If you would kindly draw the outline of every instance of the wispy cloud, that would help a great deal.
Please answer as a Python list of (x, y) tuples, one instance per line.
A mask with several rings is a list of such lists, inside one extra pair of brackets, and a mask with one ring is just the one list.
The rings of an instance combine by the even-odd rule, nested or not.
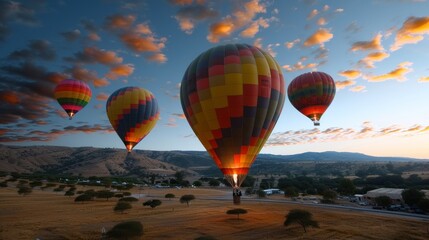
[(382, 51), (381, 52), (377, 52), (369, 53), (365, 58), (361, 59), (358, 63), (358, 65), (362, 65), (367, 68), (373, 68), (375, 67), (374, 63), (377, 62), (379, 62), (389, 57), (390, 55), (391, 54)]
[(406, 44), (414, 44), (419, 42), (423, 40), (425, 34), (429, 34), (429, 16), (427, 17), (410, 17), (405, 21), (400, 29), (396, 32), (395, 41), (390, 48), (391, 51), (395, 51), (399, 49)]
[(353, 92), (360, 92), (365, 91), (366, 87), (366, 86), (359, 85), (357, 86), (351, 87), (349, 90)]
[(100, 101), (106, 101), (108, 99), (109, 95), (103, 92), (99, 92), (101, 93), (97, 94), (96, 99)]
[(291, 66), (292, 65), (283, 65), (282, 68), (289, 72), (292, 72), (305, 69), (309, 69), (316, 70), (316, 69), (319, 64), (317, 63), (306, 63), (308, 64), (302, 63), (307, 60), (307, 57), (302, 57), (298, 62)]
[(286, 48), (290, 49), (292, 48), (301, 41), (300, 39), (296, 39), (290, 42), (285, 42), (285, 44), (284, 44)]
[(427, 77), (420, 77), (418, 81), (419, 82), (429, 82), (429, 76), (425, 76)]
[(54, 60), (56, 58), (56, 54), (55, 50), (49, 41), (43, 40), (31, 40), (27, 48), (19, 50), (16, 50), (10, 53), (7, 58), (11, 60), (19, 60), (30, 61), (38, 59), (40, 59), (48, 61)]
[(355, 79), (361, 76), (363, 74), (358, 70), (347, 70), (337, 73), (341, 76), (343, 76), (350, 79)]
[(313, 18), (320, 13), (319, 12), (317, 9), (313, 9), (309, 14), (307, 17), (308, 21), (309, 20)]
[(356, 82), (352, 80), (345, 80), (343, 81), (336, 81), (335, 84), (337, 89), (340, 90), (338, 89), (343, 89), (345, 88), (356, 84)]
[[(211, 24), (207, 38), (209, 42), (216, 43), (222, 38), (228, 37), (234, 32), (253, 23), (254, 19), (258, 13), (266, 13), (266, 8), (264, 4), (261, 4), (259, 0), (253, 0), (248, 2), (247, 2), (237, 8), (232, 14), (225, 17), (220, 21)], [(258, 27), (261, 22), (258, 22)]]
[(182, 31), (186, 32), (187, 34), (191, 34), (196, 24), (199, 22), (216, 17), (219, 13), (217, 11), (205, 5), (192, 5), (190, 6), (185, 6), (181, 8), (178, 12), (175, 17), (178, 22), (180, 27)]
[(79, 29), (75, 29), (70, 31), (64, 32), (62, 32), (61, 35), (68, 41), (76, 41), (81, 35), (81, 33)]
[(116, 65), (111, 67), (109, 73), (106, 74), (106, 77), (110, 79), (114, 80), (120, 77), (127, 77), (131, 75), (134, 71), (134, 66), (131, 64), (119, 64), (121, 65)]
[(324, 43), (330, 41), (333, 37), (334, 36), (330, 31), (329, 29), (321, 28), (319, 29), (305, 40), (304, 45), (304, 46), (309, 47), (315, 45), (324, 45)]
[(39, 20), (36, 17), (36, 12), (43, 4), (43, 2), (39, 1), (17, 2), (19, 1), (5, 1), (1, 0), (0, 3), (0, 41), (4, 41), (12, 31), (12, 27), (10, 27), (10, 24), (15, 23), (21, 24), (29, 26), (35, 26), (39, 24)]
[(403, 127), (395, 125), (377, 129), (369, 122), (364, 122), (360, 129), (345, 128), (333, 127), (322, 130), (318, 128), (293, 131), (292, 130), (283, 132), (273, 133), (266, 143), (267, 146), (282, 146), (325, 142), (345, 141), (359, 139), (375, 138), (380, 137), (388, 136), (407, 137), (411, 134), (427, 134), (428, 132), (429, 126), (419, 125), (415, 125), (407, 127)]
[(406, 79), (405, 75), (411, 71), (413, 70), (409, 67), (413, 64), (410, 62), (403, 62), (398, 65), (395, 69), (385, 74), (377, 75), (374, 76), (370, 75), (364, 76), (364, 78), (371, 82), (380, 82), (389, 80), (394, 79), (392, 80), (402, 81), (406, 80)]
[(381, 44), (381, 40), (382, 36), (379, 32), (373, 39), (369, 41), (359, 41), (352, 44), (351, 50), (354, 51), (374, 51), (372, 50), (382, 51), (384, 50), (383, 46)]

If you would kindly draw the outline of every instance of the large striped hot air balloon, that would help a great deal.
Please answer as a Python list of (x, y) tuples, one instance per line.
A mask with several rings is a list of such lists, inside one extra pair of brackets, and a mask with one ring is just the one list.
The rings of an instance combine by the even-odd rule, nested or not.
[(300, 112), (307, 117), (312, 120), (315, 126), (319, 126), (320, 119), (333, 100), (335, 95), (336, 90), (335, 83), (331, 76), (323, 72), (309, 72), (298, 76), (292, 81), (288, 87), (288, 97), (293, 106)]
[(271, 55), (256, 47), (244, 44), (230, 44), (212, 48), (201, 54), (189, 65), (182, 79), (180, 97), (184, 113), (192, 129), (224, 175), (234, 188), (238, 188), (246, 176), (251, 166), (273, 129), (281, 113), (285, 97), (284, 79), (280, 67)]
[(88, 85), (84, 82), (79, 80), (69, 79), (65, 79), (59, 83), (56, 87), (54, 91), (54, 96), (55, 98), (68, 115), (70, 120), (78, 112), (87, 105), (91, 98), (92, 92)]
[(160, 115), (157, 102), (153, 94), (147, 90), (137, 87), (126, 87), (118, 90), (111, 94), (106, 103), (106, 111), (110, 122), (129, 152), (145, 137), (146, 137), (156, 124)]

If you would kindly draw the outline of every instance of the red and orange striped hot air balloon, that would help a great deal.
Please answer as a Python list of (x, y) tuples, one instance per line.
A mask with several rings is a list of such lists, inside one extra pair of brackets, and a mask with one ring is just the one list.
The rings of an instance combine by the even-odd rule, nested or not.
[(153, 94), (145, 89), (137, 87), (125, 87), (118, 90), (111, 94), (106, 103), (106, 111), (110, 122), (129, 152), (145, 137), (146, 137), (156, 124), (160, 115), (157, 102)]
[(288, 87), (288, 97), (292, 105), (300, 112), (307, 117), (312, 120), (315, 126), (319, 126), (320, 119), (333, 100), (336, 92), (336, 88), (335, 83), (331, 76), (323, 72), (309, 72), (298, 76), (292, 81)]
[(257, 47), (244, 44), (230, 44), (212, 48), (201, 54), (189, 65), (182, 79), (180, 97), (184, 113), (192, 129), (224, 175), (234, 188), (238, 188), (245, 178), (251, 166), (270, 135), (281, 113), (285, 97), (284, 81), (281, 69), (272, 56)]
[(92, 92), (89, 86), (84, 82), (79, 80), (71, 79), (65, 79), (59, 83), (56, 87), (54, 91), (54, 96), (55, 98), (68, 115), (71, 120), (75, 114), (88, 104), (92, 96)]

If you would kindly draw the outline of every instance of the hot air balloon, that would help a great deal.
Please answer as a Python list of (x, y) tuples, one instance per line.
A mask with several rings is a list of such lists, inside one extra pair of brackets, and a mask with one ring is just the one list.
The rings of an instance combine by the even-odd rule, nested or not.
[(129, 152), (145, 137), (146, 137), (156, 124), (160, 115), (157, 102), (153, 94), (149, 91), (145, 89), (137, 87), (126, 87), (117, 90), (111, 94), (106, 103), (106, 111), (110, 122)]
[(88, 85), (84, 82), (79, 80), (69, 79), (65, 79), (59, 83), (56, 87), (54, 91), (54, 97), (66, 112), (71, 120), (74, 115), (84, 107), (87, 105), (91, 98), (92, 94), (91, 90)]
[(312, 120), (315, 126), (319, 126), (320, 119), (333, 100), (335, 95), (336, 89), (334, 81), (331, 76), (323, 72), (309, 72), (298, 76), (292, 81), (288, 87), (288, 97), (292, 105), (300, 112)]
[(200, 55), (188, 66), (181, 83), (180, 97), (183, 110), (189, 124), (200, 141), (231, 185), (237, 190), (245, 178), (251, 166), (273, 129), (281, 113), (285, 97), (284, 79), (280, 67), (271, 55), (256, 47), (245, 44), (229, 44), (211, 48)]

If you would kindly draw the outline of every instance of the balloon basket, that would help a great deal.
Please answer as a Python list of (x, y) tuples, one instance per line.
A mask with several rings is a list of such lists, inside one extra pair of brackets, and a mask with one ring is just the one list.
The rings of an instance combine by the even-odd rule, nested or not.
[(233, 203), (236, 205), (240, 205), (241, 201), (241, 197), (239, 196), (233, 196)]

